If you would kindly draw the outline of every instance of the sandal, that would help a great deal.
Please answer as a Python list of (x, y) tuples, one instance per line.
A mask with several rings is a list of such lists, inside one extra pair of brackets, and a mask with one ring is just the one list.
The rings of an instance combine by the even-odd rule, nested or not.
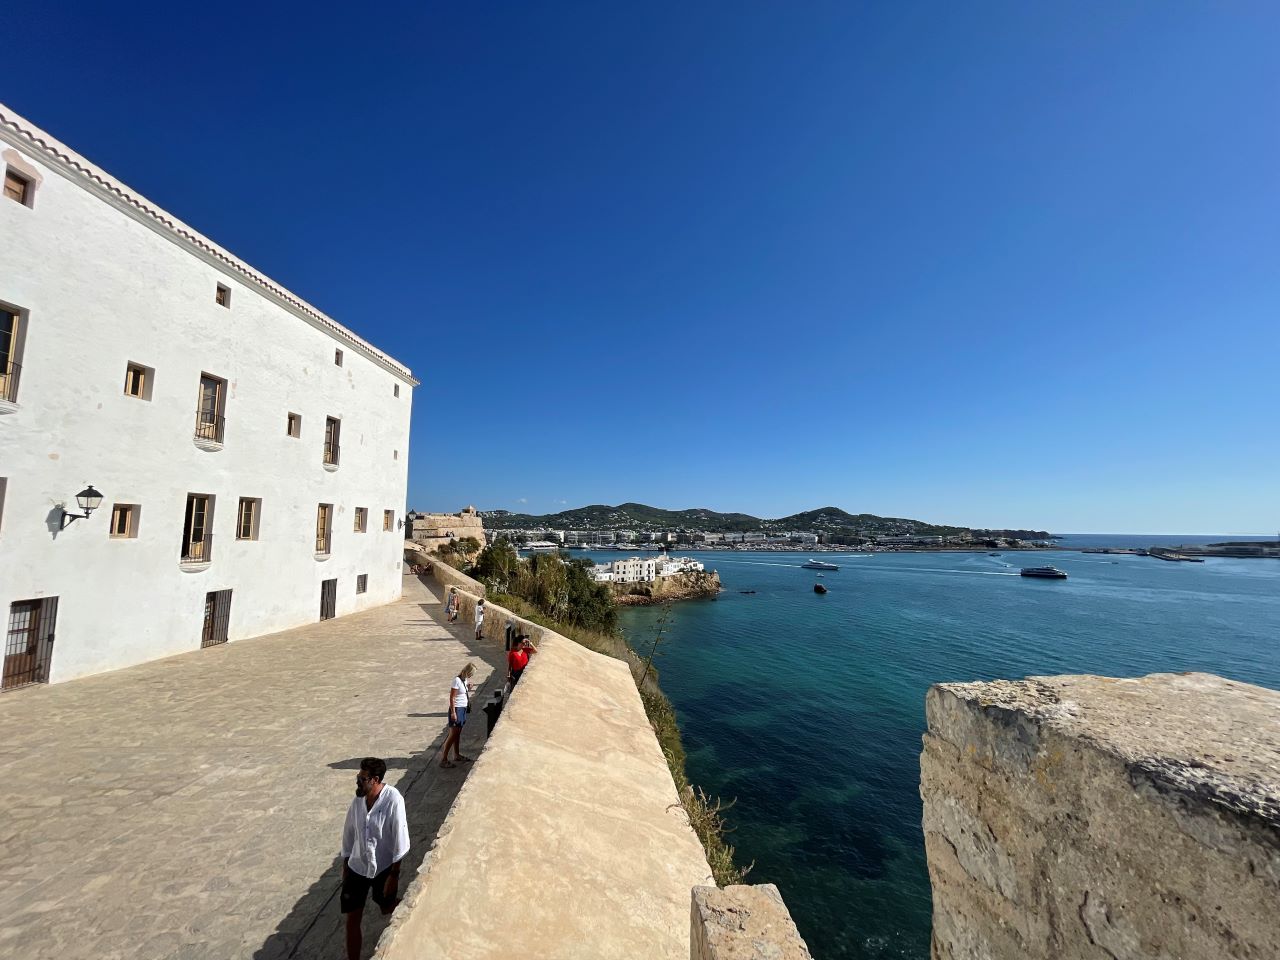
[(453, 768), (457, 765), (449, 760), (444, 760), (438, 765), (442, 768)]
[(455, 758), (455, 763), (459, 762), (466, 763), (472, 762), (472, 758), (465, 756), (460, 755)]

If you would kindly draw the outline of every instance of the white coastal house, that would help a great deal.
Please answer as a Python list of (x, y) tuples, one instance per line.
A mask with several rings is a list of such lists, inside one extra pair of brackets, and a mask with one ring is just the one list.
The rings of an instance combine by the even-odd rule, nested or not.
[(4, 616), (3, 688), (69, 679), (341, 615), (395, 600), (401, 595), (402, 532), (413, 379), (409, 369), (0, 104), (0, 263), (0, 615)]
[(653, 558), (632, 557), (603, 564), (598, 564), (593, 567), (593, 578), (598, 582), (630, 583), (653, 582), (659, 578), (688, 572), (701, 571), (705, 568), (701, 562), (689, 557), (668, 557), (665, 553)]

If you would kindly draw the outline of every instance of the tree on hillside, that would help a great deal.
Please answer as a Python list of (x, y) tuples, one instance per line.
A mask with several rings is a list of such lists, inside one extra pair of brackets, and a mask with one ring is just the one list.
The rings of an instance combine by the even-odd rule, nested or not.
[(485, 547), (481, 552), (472, 570), (472, 575), (503, 592), (510, 592), (510, 584), (516, 573), (520, 561), (516, 550), (507, 538), (503, 537)]

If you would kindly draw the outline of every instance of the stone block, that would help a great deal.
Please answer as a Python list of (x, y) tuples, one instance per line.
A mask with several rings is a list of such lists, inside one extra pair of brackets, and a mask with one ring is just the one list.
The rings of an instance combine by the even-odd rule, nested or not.
[(690, 960), (811, 960), (811, 954), (799, 933), (775, 884), (735, 885), (724, 888), (701, 886), (692, 889)]
[(1073, 676), (935, 686), (928, 694), (921, 783), (925, 836), (934, 907), (933, 956), (936, 960), (1075, 960), (1280, 958), (1280, 693), (1203, 674), (1158, 674), (1137, 679)]

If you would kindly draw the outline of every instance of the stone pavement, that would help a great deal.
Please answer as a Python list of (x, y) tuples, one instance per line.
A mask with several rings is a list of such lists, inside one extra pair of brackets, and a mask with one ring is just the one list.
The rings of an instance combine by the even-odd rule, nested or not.
[[(402, 601), (330, 621), (199, 651), (103, 675), (3, 693), (0, 702), (0, 956), (66, 960), (124, 958), (342, 958), (344, 953), (338, 901), (340, 833), (361, 756), (382, 756), (389, 765), (387, 780), (405, 793), (413, 847), (405, 863), (401, 888), (411, 881), (470, 766), (441, 771), (434, 755), (443, 739), (450, 681), (468, 659), (476, 660), (480, 702), (503, 675), (490, 673), (504, 654), (491, 642), (475, 645), (469, 625), (443, 626), (438, 598), (415, 577), (405, 577)], [(385, 922), (372, 903), (364, 911), (365, 956), (371, 955)], [(485, 736), (483, 714), (466, 727), (462, 752), (477, 757)]]

